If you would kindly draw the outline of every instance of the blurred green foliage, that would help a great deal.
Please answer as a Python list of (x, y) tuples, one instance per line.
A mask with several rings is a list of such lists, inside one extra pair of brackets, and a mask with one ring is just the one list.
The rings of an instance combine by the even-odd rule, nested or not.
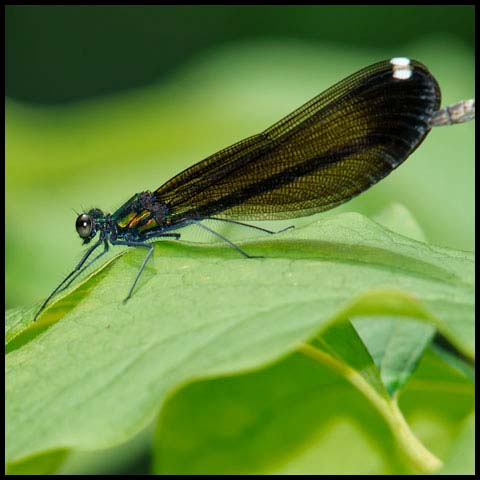
[(49, 103), (80, 99), (93, 95), (100, 95), (166, 78), (183, 64), (223, 44), (278, 39), (310, 42), (314, 44), (334, 44), (348, 49), (352, 47), (384, 52), (379, 58), (391, 56), (391, 52), (424, 38), (445, 36), (450, 37), (473, 49), (474, 35), (474, 6), (468, 6), (313, 6), (128, 6), (80, 6), (51, 5), (47, 6), (7, 6), (6, 11), (6, 91), (8, 96), (24, 100)]
[[(470, 6), (380, 6), (376, 7), (334, 6), (207, 6), (6, 6), (6, 30), (6, 305), (29, 305), (44, 298), (81, 257), (82, 248), (74, 227), (76, 211), (96, 206), (111, 212), (136, 192), (157, 187), (173, 175), (210, 154), (249, 135), (257, 133), (337, 81), (368, 64), (395, 56), (410, 56), (426, 64), (441, 84), (444, 105), (474, 96), (474, 8)], [(356, 211), (372, 216), (394, 201), (404, 203), (418, 220), (428, 242), (465, 250), (474, 250), (474, 123), (433, 130), (419, 149), (398, 170), (364, 194), (334, 211)], [(435, 428), (419, 414), (412, 421)], [(416, 395), (407, 410), (419, 402)], [(340, 430), (339, 439), (351, 436)], [(307, 451), (305, 464), (312, 465)], [(429, 396), (424, 411), (432, 404)]]

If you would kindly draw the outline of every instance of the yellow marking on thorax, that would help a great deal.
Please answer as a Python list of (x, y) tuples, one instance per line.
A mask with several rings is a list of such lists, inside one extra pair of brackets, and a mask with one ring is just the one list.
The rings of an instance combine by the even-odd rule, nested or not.
[(140, 233), (146, 230), (148, 230), (157, 226), (158, 226), (157, 221), (156, 223), (155, 219), (151, 218), (146, 224), (138, 228), (138, 230)]
[(149, 216), (151, 212), (147, 211), (149, 210), (144, 210), (142, 213), (136, 216), (132, 219), (128, 225), (128, 228), (134, 228), (140, 221)]
[(120, 228), (126, 228), (130, 221), (135, 217), (136, 213), (137, 212), (130, 212), (128, 215), (118, 221), (117, 224)]

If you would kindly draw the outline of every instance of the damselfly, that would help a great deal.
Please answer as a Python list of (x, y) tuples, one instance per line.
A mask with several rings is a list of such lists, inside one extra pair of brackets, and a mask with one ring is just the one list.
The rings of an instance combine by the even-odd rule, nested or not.
[[(309, 215), (330, 209), (347, 201), (374, 185), (402, 163), (420, 144), (433, 126), (464, 122), (474, 118), (475, 100), (464, 101), (440, 110), (440, 89), (435, 79), (425, 66), (416, 61), (401, 57), (372, 64), (333, 86), (266, 130), (228, 147), (183, 171), (156, 190), (137, 193), (111, 215), (96, 208), (77, 216), (76, 229), (84, 244), (88, 244), (98, 235), (96, 240), (73, 270), (42, 304), (36, 318), (54, 296), (68, 287), (79, 275), (107, 252), (110, 244), (146, 248), (148, 252), (140, 267), (126, 298), (130, 298), (139, 278), (154, 250), (149, 240), (163, 238), (180, 238), (179, 229), (191, 224), (195, 224), (219, 237), (246, 257), (251, 257), (243, 249), (203, 223), (205, 219), (241, 224), (271, 234), (277, 233), (239, 220), (285, 219)], [(93, 252), (102, 246), (103, 250), (87, 263)]]

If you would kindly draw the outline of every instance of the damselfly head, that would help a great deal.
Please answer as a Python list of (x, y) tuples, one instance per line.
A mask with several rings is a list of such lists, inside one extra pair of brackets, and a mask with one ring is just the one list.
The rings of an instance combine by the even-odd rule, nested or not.
[(78, 216), (76, 220), (76, 230), (80, 237), (84, 240), (83, 243), (86, 244), (90, 242), (92, 238), (96, 235), (99, 224), (104, 223), (100, 221), (104, 218), (104, 214), (101, 210), (97, 209), (92, 209), (87, 213), (83, 213)]

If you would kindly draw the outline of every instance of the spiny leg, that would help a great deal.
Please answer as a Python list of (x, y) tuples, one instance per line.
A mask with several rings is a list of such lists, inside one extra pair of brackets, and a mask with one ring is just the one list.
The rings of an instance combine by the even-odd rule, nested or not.
[(229, 219), (225, 219), (214, 217), (206, 217), (205, 220), (211, 220), (220, 221), (228, 223), (236, 224), (248, 227), (259, 230), (265, 232), (269, 234), (276, 234), (295, 228), (295, 226), (291, 225), (282, 229), (275, 231), (270, 230), (260, 227), (242, 222), (237, 221)]
[(67, 281), (77, 272), (81, 269), (83, 265), (92, 253), (103, 241), (105, 240), (101, 239), (89, 248), (78, 264), (77, 264), (72, 272), (65, 277), (62, 281), (53, 291), (47, 298), (43, 303), (40, 308), (35, 315), (34, 320), (35, 321), (43, 310), (47, 305), (52, 298), (59, 292)]
[(108, 241), (104, 240), (104, 250), (86, 265), (78, 271), (77, 271), (76, 275), (73, 276), (68, 283), (61, 288), (57, 293), (60, 293), (69, 287), (72, 283), (77, 278), (87, 269), (101, 257), (106, 253), (109, 251)]
[(264, 258), (261, 256), (253, 256), (248, 254), (242, 249), (234, 243), (222, 235), (206, 226), (199, 222), (200, 221), (193, 220), (192, 223), (194, 223), (213, 234), (221, 239), (227, 243), (233, 248), (235, 249), (243, 255), (248, 258)]
[(126, 241), (112, 241), (112, 244), (117, 245), (122, 245), (132, 247), (144, 247), (150, 249), (146, 256), (141, 265), (134, 281), (131, 287), (127, 296), (124, 300), (124, 303), (130, 299), (134, 289), (140, 276), (145, 268), (146, 264), (152, 255), (153, 254), (154, 246), (150, 244), (142, 242)]
[[(134, 281), (131, 287), (127, 296), (123, 302), (126, 303), (131, 297), (134, 289), (148, 261), (151, 257), (155, 247), (151, 244), (143, 242), (127, 241), (120, 241), (116, 240), (110, 242), (114, 245), (119, 245), (141, 247), (149, 248), (149, 251), (146, 256), (141, 265)], [(146, 238), (174, 237), (176, 239), (180, 239), (180, 234), (176, 233), (164, 233), (160, 235), (158, 234)]]

